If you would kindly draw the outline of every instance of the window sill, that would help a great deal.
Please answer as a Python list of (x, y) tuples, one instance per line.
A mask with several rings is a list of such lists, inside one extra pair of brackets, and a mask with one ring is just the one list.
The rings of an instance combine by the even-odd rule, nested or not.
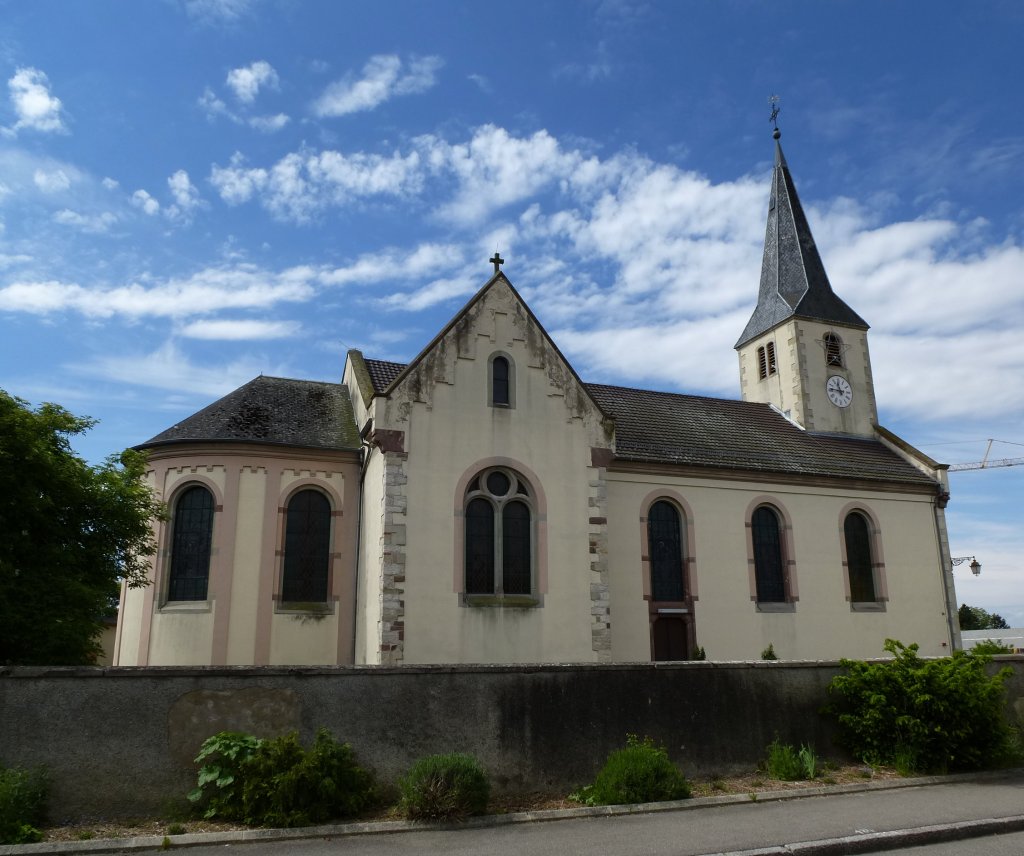
[(542, 601), (539, 597), (531, 595), (504, 595), (482, 594), (462, 594), (462, 605), (469, 607), (494, 608), (537, 608), (542, 606)]
[(872, 602), (851, 602), (850, 606), (851, 612), (885, 612), (887, 608), (885, 601), (874, 601)]
[(275, 604), (275, 613), (317, 617), (334, 614), (334, 601), (330, 602), (280, 602)]
[(162, 614), (189, 614), (208, 613), (212, 611), (212, 602), (208, 600), (197, 601), (172, 601), (166, 602), (159, 607), (158, 612)]
[(755, 602), (755, 608), (758, 613), (796, 613), (796, 602)]

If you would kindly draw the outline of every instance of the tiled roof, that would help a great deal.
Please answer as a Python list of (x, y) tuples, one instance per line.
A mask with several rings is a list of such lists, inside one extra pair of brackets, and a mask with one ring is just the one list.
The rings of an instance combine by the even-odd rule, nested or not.
[[(806, 433), (766, 404), (703, 397), (594, 384), (584, 384), (596, 402), (615, 422), (617, 460), (723, 468), (928, 485), (935, 482), (876, 440)], [(406, 366), (396, 363), (366, 359), (376, 393), (381, 395)]]
[(405, 369), (407, 364), (380, 360), (363, 359), (370, 376), (376, 394), (381, 394), (398, 376)]
[(776, 142), (776, 154), (764, 247), (758, 303), (736, 345), (738, 347), (764, 333), (788, 318), (795, 316), (867, 329), (867, 323), (833, 292), (780, 145)]
[(214, 441), (250, 442), (338, 450), (359, 450), (360, 441), (347, 388), (340, 384), (260, 376), (142, 444), (139, 449), (181, 442)]
[(849, 478), (928, 485), (935, 482), (876, 440), (804, 432), (767, 404), (718, 399), (609, 386), (588, 384), (591, 394), (615, 420), (616, 459), (632, 461), (714, 467), (815, 476)]

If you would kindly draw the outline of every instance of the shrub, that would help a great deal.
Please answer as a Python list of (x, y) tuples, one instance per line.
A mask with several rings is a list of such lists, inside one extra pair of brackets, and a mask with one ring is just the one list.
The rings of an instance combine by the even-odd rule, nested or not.
[(773, 647), (773, 643), (770, 643), (761, 653), (761, 660), (771, 661), (778, 660), (778, 657)]
[(24, 769), (18, 768), (7, 769), (0, 767), (0, 844), (18, 844), (36, 842), (43, 838), (38, 828), (45, 820), (48, 789), (48, 776), (43, 768)]
[(776, 780), (791, 781), (800, 780), (803, 776), (805, 769), (803, 762), (793, 746), (781, 743), (777, 736), (768, 747), (764, 768), (769, 777)]
[(640, 741), (636, 735), (627, 735), (627, 746), (611, 754), (592, 785), (583, 789), (577, 798), (590, 805), (605, 805), (652, 802), (683, 799), (690, 797), (690, 785), (680, 771), (671, 762), (664, 747), (656, 746), (649, 736)]
[(1004, 716), (1004, 682), (1013, 671), (1007, 667), (990, 677), (985, 670), (991, 657), (957, 651), (949, 657), (927, 660), (917, 657), (918, 645), (886, 640), (885, 648), (894, 658), (876, 663), (842, 660), (846, 673), (834, 678), (829, 685), (831, 700), (825, 710), (836, 717), (839, 725), (838, 742), (866, 763), (897, 765), (903, 770), (924, 772), (979, 769), (999, 763), (1011, 751), (1013, 732)]
[(488, 804), (490, 787), (488, 777), (475, 758), (467, 754), (452, 753), (427, 756), (416, 762), (405, 777), (400, 780), (402, 810), (410, 819), (433, 820), (454, 820), (485, 813)]
[(373, 796), (372, 776), (356, 764), (350, 744), (340, 744), (322, 727), (317, 733), (311, 749), (305, 752), (294, 733), (263, 742), (244, 766), (243, 805), (245, 823), (281, 827), (308, 826), (360, 812), (371, 803)]
[(701, 646), (697, 646), (693, 653), (691, 660), (702, 661), (706, 660), (706, 654), (705, 649)]
[(1014, 650), (1011, 646), (1005, 645), (989, 638), (976, 643), (969, 653), (976, 655), (990, 655), (1013, 654)]
[(268, 740), (238, 732), (221, 732), (205, 741), (195, 763), (206, 763), (200, 768), (197, 787), (187, 796), (192, 802), (205, 805), (204, 817), (243, 821), (248, 824), (289, 827), (313, 824), (356, 813), (369, 805), (373, 797), (372, 776), (356, 764), (350, 745), (337, 743), (326, 729), (320, 729), (309, 752), (302, 748), (295, 733)]

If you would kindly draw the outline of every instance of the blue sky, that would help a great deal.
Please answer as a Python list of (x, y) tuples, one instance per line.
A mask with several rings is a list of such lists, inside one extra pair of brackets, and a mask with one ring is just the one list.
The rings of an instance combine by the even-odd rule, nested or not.
[[(76, 447), (92, 461), (144, 440), (260, 373), (337, 381), (350, 346), (379, 359), (412, 358), (491, 273), (487, 258), (500, 248), (507, 273), (585, 380), (738, 397), (735, 343), (756, 298), (773, 145), (767, 96), (780, 94), (782, 142), (834, 288), (872, 325), (870, 340), (881, 422), (941, 461), (978, 461), (992, 436), (994, 457), (1024, 457), (1024, 316), (1024, 100), (1021, 95), (1024, 6), (1016, 2), (560, 2), (299, 2), (295, 0), (151, 0), (133, 3), (0, 2), (0, 387), (33, 403), (51, 400), (101, 421)], [(982, 576), (957, 569), (958, 597), (1024, 626), (1024, 467), (954, 474), (948, 517), (954, 555), (978, 555)]]

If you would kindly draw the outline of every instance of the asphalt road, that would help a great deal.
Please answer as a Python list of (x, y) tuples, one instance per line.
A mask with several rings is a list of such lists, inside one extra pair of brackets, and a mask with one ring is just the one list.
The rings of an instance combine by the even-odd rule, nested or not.
[[(255, 842), (188, 848), (189, 856), (211, 856), (235, 849), (249, 856), (268, 854), (364, 854), (368, 856), (438, 854), (449, 856), (593, 856), (610, 853), (619, 856), (698, 856), (972, 820), (1024, 815), (1024, 774), (1016, 777), (804, 798), (795, 800), (746, 802), (740, 804), (608, 817), (596, 817), (473, 828), (429, 830), (294, 841)], [(954, 842), (949, 850), (917, 850), (924, 853), (1024, 854), (1021, 836), (1013, 835)], [(989, 849), (1011, 839), (1010, 850)]]

